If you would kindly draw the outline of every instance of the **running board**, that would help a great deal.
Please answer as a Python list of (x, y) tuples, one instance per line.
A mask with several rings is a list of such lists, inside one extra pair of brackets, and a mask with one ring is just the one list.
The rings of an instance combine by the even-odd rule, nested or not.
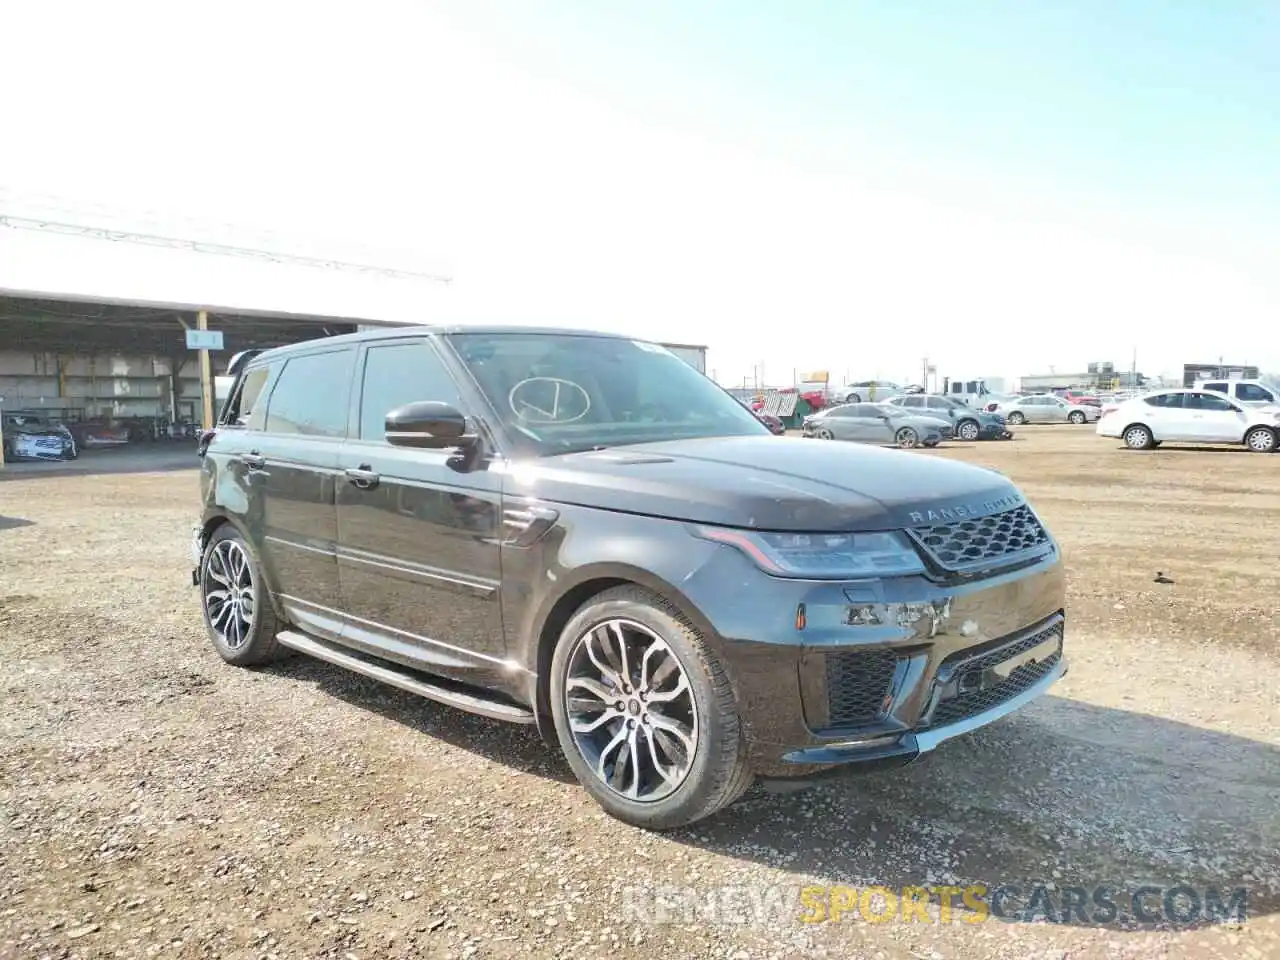
[(534, 714), (528, 709), (430, 683), (387, 661), (373, 662), (334, 644), (294, 631), (282, 631), (276, 635), (277, 642), (283, 646), (437, 702), (489, 718), (522, 724), (534, 724)]

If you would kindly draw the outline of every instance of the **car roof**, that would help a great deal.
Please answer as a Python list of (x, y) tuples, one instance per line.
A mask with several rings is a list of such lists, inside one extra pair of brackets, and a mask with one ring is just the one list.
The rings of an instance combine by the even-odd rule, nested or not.
[(245, 366), (258, 366), (265, 362), (289, 355), (380, 340), (429, 335), (442, 336), (467, 333), (490, 334), (517, 334), (571, 337), (586, 337), (649, 341), (623, 334), (593, 330), (542, 326), (487, 324), (451, 324), (447, 325), (407, 325), (392, 327), (380, 327), (376, 329), (313, 339), (267, 349)]

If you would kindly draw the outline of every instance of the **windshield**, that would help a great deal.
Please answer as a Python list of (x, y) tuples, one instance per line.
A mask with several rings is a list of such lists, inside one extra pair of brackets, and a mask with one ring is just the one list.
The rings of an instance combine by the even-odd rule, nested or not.
[(656, 344), (595, 335), (528, 333), (460, 333), (447, 338), (509, 431), (530, 454), (545, 455), (642, 442), (722, 436), (770, 435), (768, 428), (737, 400), (675, 355)]

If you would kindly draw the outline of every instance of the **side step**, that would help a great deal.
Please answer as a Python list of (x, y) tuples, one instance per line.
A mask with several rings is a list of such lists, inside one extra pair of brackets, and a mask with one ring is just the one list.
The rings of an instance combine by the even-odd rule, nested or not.
[(493, 719), (522, 724), (533, 724), (535, 720), (533, 713), (525, 708), (428, 682), (408, 670), (386, 661), (374, 662), (334, 644), (294, 631), (282, 631), (276, 635), (277, 642), (286, 647), (434, 701)]

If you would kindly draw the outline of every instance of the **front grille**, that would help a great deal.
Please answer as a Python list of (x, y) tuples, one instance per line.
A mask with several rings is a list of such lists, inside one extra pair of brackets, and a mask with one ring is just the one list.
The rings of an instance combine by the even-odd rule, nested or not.
[(937, 564), (948, 570), (964, 569), (1049, 544), (1049, 534), (1028, 506), (1024, 505), (985, 517), (965, 519), (911, 528), (911, 533)]
[(848, 651), (826, 657), (827, 690), (829, 713), (829, 726), (834, 727), (852, 727), (874, 722), (886, 713), (899, 657), (891, 650)]
[(928, 725), (932, 727), (939, 727), (964, 720), (998, 706), (1025, 691), (1052, 671), (1061, 659), (1062, 649), (1063, 625), (1059, 622), (1014, 644), (966, 660), (963, 652), (950, 658), (943, 664), (960, 662), (956, 674), (984, 670), (1034, 647), (1050, 637), (1056, 637), (1058, 644), (1053, 653), (1041, 660), (1020, 667), (998, 684), (979, 690), (957, 694), (941, 701), (937, 706)]

